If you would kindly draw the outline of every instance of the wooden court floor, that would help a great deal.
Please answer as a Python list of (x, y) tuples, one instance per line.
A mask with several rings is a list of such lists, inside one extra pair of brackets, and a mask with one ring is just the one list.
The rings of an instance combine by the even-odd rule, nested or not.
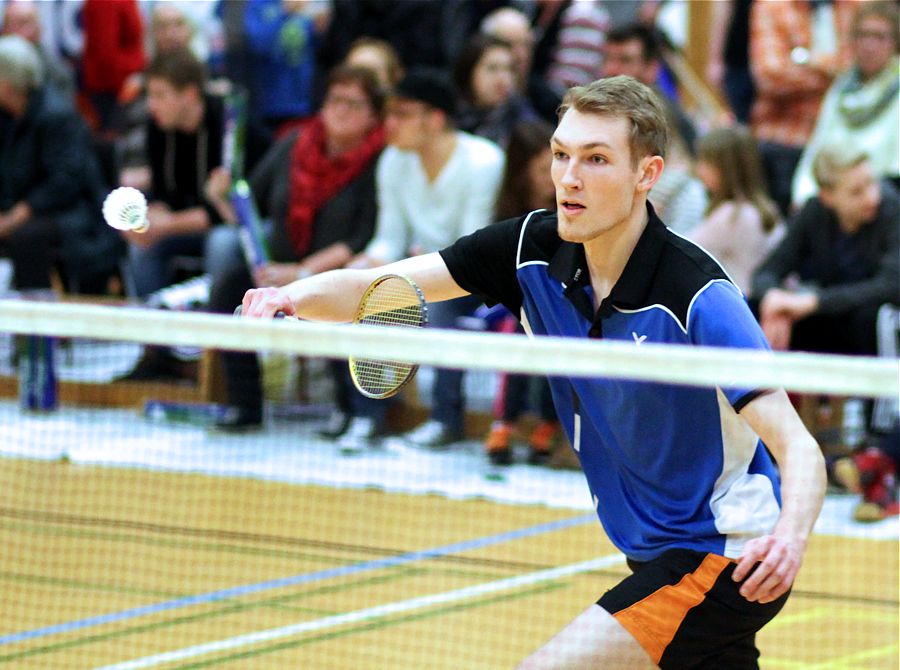
[[(160, 667), (165, 668), (508, 668), (541, 643), (628, 572), (592, 516), (566, 510), (382, 493), (378, 491), (300, 486), (253, 480), (80, 466), (64, 463), (0, 459), (0, 665), (18, 668)], [(787, 607), (760, 635), (763, 669), (882, 669), (898, 667), (898, 543), (818, 536), (813, 538), (803, 571)]]

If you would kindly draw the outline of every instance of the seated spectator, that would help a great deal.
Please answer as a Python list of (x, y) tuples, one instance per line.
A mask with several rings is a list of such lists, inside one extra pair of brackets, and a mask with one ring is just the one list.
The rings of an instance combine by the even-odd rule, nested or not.
[[(383, 100), (381, 88), (372, 72), (365, 68), (339, 66), (330, 74), (321, 111), (299, 129), (290, 133), (269, 150), (251, 174), (250, 187), (263, 217), (269, 219), (268, 244), (273, 259), (252, 274), (242, 259), (213, 280), (209, 306), (212, 311), (230, 314), (241, 301), (245, 292), (255, 286), (281, 285), (296, 279), (343, 266), (366, 246), (373, 233), (376, 219), (375, 164), (383, 146), (382, 110)], [(223, 360), (231, 413), (218, 426), (226, 431), (259, 426), (262, 419), (262, 395), (259, 365), (255, 353), (224, 353)], [(344, 416), (349, 415), (349, 385), (346, 381), (346, 362), (333, 362), (338, 389), (337, 405)], [(219, 174), (211, 188), (218, 208), (229, 223), (234, 223), (235, 215), (225, 197), (230, 183)]]
[(659, 36), (652, 27), (636, 23), (615, 28), (608, 33), (603, 48), (604, 59), (600, 75), (605, 78), (620, 75), (626, 75), (634, 78), (657, 91), (665, 104), (670, 120), (669, 126), (681, 136), (689, 152), (693, 154), (697, 132), (692, 121), (675, 99), (662, 92), (657, 85), (663, 68), (661, 52), (662, 46)]
[(8, 0), (3, 9), (2, 34), (7, 35), (15, 34), (24, 38), (34, 45), (38, 52), (44, 69), (46, 83), (51, 84), (68, 95), (73, 95), (75, 90), (75, 75), (69, 64), (51, 55), (44, 47), (41, 41), (42, 37), (42, 29), (36, 0)]
[(600, 0), (576, 0), (565, 5), (560, 11), (559, 30), (546, 73), (547, 79), (560, 95), (572, 86), (585, 85), (600, 77), (601, 68), (605, 58), (603, 47), (610, 25), (607, 3)]
[(536, 119), (537, 115), (528, 102), (516, 89), (513, 50), (505, 41), (478, 33), (466, 44), (454, 68), (454, 79), (458, 96), (457, 115), (457, 125), (460, 130), (488, 139), (505, 149), (512, 130), (518, 123)]
[(669, 228), (680, 234), (686, 234), (696, 226), (703, 217), (709, 202), (704, 185), (695, 175), (694, 160), (684, 140), (677, 131), (677, 122), (671, 115), (671, 109), (666, 109), (669, 119), (669, 134), (665, 160), (665, 169), (649, 194), (649, 199), (659, 216), (664, 219)]
[[(389, 96), (385, 124), (386, 138), (389, 145), (380, 158), (377, 171), (378, 217), (375, 236), (363, 253), (351, 263), (351, 267), (374, 267), (392, 262), (407, 256), (434, 252), (461, 236), (483, 227), (491, 222), (504, 162), (503, 151), (494, 143), (458, 130), (453, 126), (454, 106), (452, 89), (441, 73), (428, 68), (415, 68), (410, 71)], [(415, 446), (434, 447), (446, 445), (462, 436), (464, 403), (461, 371), (438, 369), (433, 386), (431, 419), (407, 434), (406, 439)], [(386, 402), (367, 400), (355, 393), (356, 406), (354, 419), (338, 444), (342, 450), (353, 451), (364, 448), (385, 431)], [(429, 326), (453, 329), (459, 317), (470, 314), (479, 303), (476, 297), (463, 298), (429, 305)]]
[(741, 125), (713, 130), (698, 141), (697, 173), (709, 193), (710, 201), (706, 215), (700, 224), (688, 232), (687, 236), (715, 256), (732, 279), (745, 294), (750, 294), (753, 273), (785, 233), (777, 207), (766, 193), (761, 161), (755, 140), (747, 128)]
[(898, 194), (891, 185), (876, 179), (866, 155), (848, 146), (825, 146), (814, 159), (813, 172), (820, 194), (810, 199), (788, 227), (785, 237), (759, 268), (753, 280), (753, 294), (760, 301), (759, 314), (762, 327), (773, 348), (833, 353), (876, 355), (876, 316), (879, 306), (885, 303), (896, 303), (900, 294), (900, 248), (898, 244)]
[(389, 91), (400, 81), (404, 73), (404, 67), (395, 49), (387, 41), (371, 37), (360, 37), (352, 43), (344, 59), (343, 64), (351, 66), (367, 67), (373, 72), (384, 91)]
[[(552, 157), (549, 143), (554, 127), (540, 120), (519, 123), (513, 130), (507, 152), (506, 167), (498, 198), (496, 218), (503, 219), (518, 217), (528, 212), (540, 209), (556, 211), (556, 195), (549, 168)], [(506, 465), (512, 462), (511, 440), (517, 429), (517, 423), (529, 409), (529, 396), (536, 395), (538, 406), (534, 408), (540, 419), (528, 437), (530, 463), (539, 464), (547, 461), (553, 448), (561, 437), (561, 429), (556, 416), (546, 377), (511, 374), (501, 374), (500, 389), (494, 404), (495, 419), (485, 442), (486, 453), (493, 464)], [(500, 306), (493, 308), (504, 312), (494, 330), (525, 334), (517, 318)]]
[(137, 297), (145, 297), (171, 283), (170, 262), (174, 256), (193, 256), (204, 259), (206, 273), (215, 273), (216, 254), (204, 252), (208, 231), (219, 218), (205, 198), (205, 185), (212, 171), (221, 165), (224, 128), (224, 107), (222, 99), (205, 93), (205, 74), (203, 66), (190, 51), (183, 49), (158, 55), (146, 70), (148, 104), (151, 117), (147, 124), (146, 151), (151, 171), (148, 216), (149, 228), (144, 234), (127, 231), (122, 233), (129, 244), (129, 269), (133, 292)]
[(101, 176), (88, 128), (74, 107), (71, 99), (53, 86), (44, 84), (40, 55), (32, 44), (18, 35), (0, 36), (0, 254), (11, 258), (14, 270), (14, 287), (19, 290), (50, 289), (52, 268), (60, 261), (69, 290), (105, 294), (107, 278), (116, 270), (121, 253), (121, 243), (113, 231), (101, 221), (100, 204), (105, 194)]
[(524, 13), (513, 7), (501, 7), (486, 15), (481, 24), (480, 29), (482, 33), (503, 40), (509, 44), (512, 48), (516, 77), (516, 88), (529, 102), (541, 118), (548, 122), (555, 123), (557, 119), (556, 111), (561, 101), (560, 95), (548, 84), (546, 79), (533, 71), (533, 63), (536, 38), (528, 18)]
[(792, 203), (798, 208), (817, 191), (812, 172), (812, 162), (819, 149), (827, 144), (841, 144), (867, 152), (873, 172), (879, 177), (900, 179), (900, 76), (897, 53), (900, 42), (900, 17), (895, 3), (872, 2), (861, 5), (854, 20), (850, 43), (854, 61), (852, 67), (840, 76), (826, 93), (812, 135), (803, 152), (792, 181)]

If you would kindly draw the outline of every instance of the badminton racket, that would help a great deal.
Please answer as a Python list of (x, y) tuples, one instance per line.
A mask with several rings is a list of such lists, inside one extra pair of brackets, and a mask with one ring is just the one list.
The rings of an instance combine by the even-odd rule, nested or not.
[[(426, 327), (427, 323), (427, 305), (421, 290), (411, 279), (400, 275), (388, 274), (379, 277), (370, 284), (362, 296), (353, 319), (354, 324), (416, 328)], [(348, 362), (352, 380), (357, 389), (366, 397), (377, 399), (386, 399), (396, 394), (413, 379), (418, 369), (418, 364), (367, 358), (351, 357)], [(275, 318), (292, 318), (278, 312)], [(234, 314), (240, 316), (242, 309), (239, 305)]]

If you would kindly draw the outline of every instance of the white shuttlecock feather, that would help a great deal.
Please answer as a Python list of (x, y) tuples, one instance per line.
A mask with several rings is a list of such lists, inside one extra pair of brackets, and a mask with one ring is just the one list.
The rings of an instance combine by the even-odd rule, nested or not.
[(143, 194), (137, 189), (130, 187), (119, 187), (110, 192), (104, 201), (102, 210), (104, 218), (107, 224), (116, 229), (143, 232), (148, 229), (147, 212), (147, 203)]

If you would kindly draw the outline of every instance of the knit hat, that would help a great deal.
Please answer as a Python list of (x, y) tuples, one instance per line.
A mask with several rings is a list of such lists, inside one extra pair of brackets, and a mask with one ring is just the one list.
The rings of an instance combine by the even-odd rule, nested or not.
[(455, 94), (447, 76), (439, 70), (426, 67), (413, 67), (396, 86), (392, 92), (395, 97), (421, 102), (427, 105), (445, 112), (452, 121), (456, 113)]

